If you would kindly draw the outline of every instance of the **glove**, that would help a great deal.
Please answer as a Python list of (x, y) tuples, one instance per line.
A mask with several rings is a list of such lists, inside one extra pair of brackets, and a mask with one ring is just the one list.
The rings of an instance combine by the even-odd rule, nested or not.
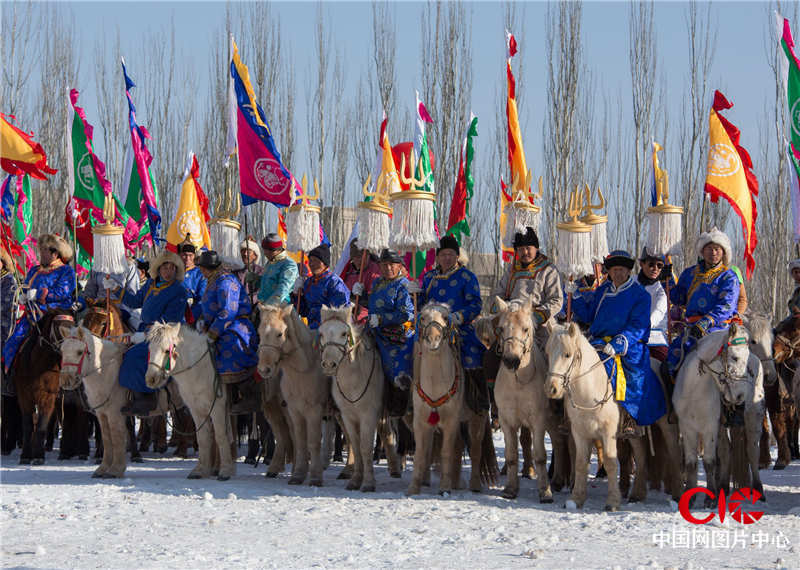
[(215, 331), (211, 330), (207, 331), (207, 336), (211, 342), (216, 342), (219, 337), (219, 336)]
[(577, 283), (574, 282), (574, 281), (570, 281), (565, 284), (564, 289), (565, 293), (570, 294), (574, 294), (578, 289)]
[(71, 310), (76, 313), (80, 311), (82, 307), (81, 303), (80, 303), (77, 301), (71, 305)]
[(206, 328), (206, 324), (204, 320), (202, 319), (197, 319), (195, 323), (195, 327), (197, 331), (201, 332), (205, 332)]
[(352, 294), (355, 296), (360, 296), (363, 294), (364, 290), (364, 286), (361, 282), (357, 282), (353, 285), (352, 290)]
[(303, 290), (304, 280), (302, 277), (298, 277), (295, 281), (293, 288), (294, 292), (297, 293), (301, 292)]
[(27, 290), (27, 300), (30, 301), (35, 301), (37, 296), (38, 290), (34, 288), (32, 288)]
[(422, 292), (422, 288), (420, 286), (417, 282), (413, 280), (409, 280), (409, 282), (407, 285), (407, 289), (410, 294), (414, 294)]
[(690, 328), (689, 333), (690, 336), (696, 339), (698, 339), (702, 338), (703, 334), (704, 334), (702, 328), (696, 324)]
[(131, 337), (131, 342), (134, 344), (139, 344), (145, 341), (146, 339), (146, 334), (143, 332), (135, 332)]
[(602, 352), (609, 356), (613, 356), (617, 353), (613, 346), (609, 343), (608, 343), (603, 347)]
[(104, 277), (102, 280), (102, 285), (104, 289), (108, 290), (116, 288), (117, 285), (116, 281), (108, 277)]
[(380, 320), (379, 315), (375, 314), (370, 314), (368, 320), (370, 328), (376, 328), (379, 326), (379, 322)]
[(190, 308), (193, 305), (194, 301), (195, 300), (191, 297), (190, 296), (187, 300), (187, 304)]
[(456, 326), (460, 326), (463, 322), (463, 316), (462, 314), (458, 312), (453, 312), (455, 313), (450, 313), (449, 318), (450, 323)]

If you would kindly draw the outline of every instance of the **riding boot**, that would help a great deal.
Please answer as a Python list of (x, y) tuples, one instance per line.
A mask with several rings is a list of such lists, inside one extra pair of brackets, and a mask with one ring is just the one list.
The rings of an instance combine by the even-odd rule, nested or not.
[(744, 426), (744, 417), (745, 405), (742, 404), (734, 407), (728, 406), (724, 406), (724, 423), (725, 427), (739, 427)]
[(469, 384), (467, 403), (472, 410), (478, 414), (489, 411), (490, 404), (489, 399), (488, 386), (482, 369), (465, 370), (466, 379)]
[(388, 388), (386, 392), (387, 396), (386, 408), (390, 417), (402, 417), (405, 415), (411, 399), (409, 390), (400, 388), (393, 382), (387, 382)]
[(563, 399), (548, 399), (548, 406), (551, 412), (559, 421), (558, 429), (559, 433), (566, 435), (570, 435), (570, 424), (565, 412), (564, 401)]
[(620, 440), (641, 437), (644, 433), (644, 428), (638, 425), (634, 419), (622, 405), (619, 405), (620, 415), (619, 426), (617, 435), (617, 439)]
[(120, 412), (125, 415), (136, 416), (148, 416), (152, 411), (156, 409), (158, 392), (147, 393), (131, 391), (133, 398), (130, 402), (121, 408)]
[(11, 369), (8, 373), (4, 372), (5, 371), (0, 372), (2, 375), (2, 396), (16, 397), (16, 392), (12, 376), (13, 372)]
[(262, 393), (261, 384), (258, 384), (251, 378), (236, 384), (240, 395), (240, 399), (231, 405), (231, 414), (234, 415), (253, 413), (260, 411), (262, 406), (261, 391)]

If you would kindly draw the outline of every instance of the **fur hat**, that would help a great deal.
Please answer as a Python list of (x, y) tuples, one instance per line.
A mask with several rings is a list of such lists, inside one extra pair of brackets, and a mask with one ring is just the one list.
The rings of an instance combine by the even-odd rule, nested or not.
[(149, 276), (153, 279), (157, 279), (160, 266), (165, 263), (169, 262), (175, 265), (177, 269), (176, 274), (176, 281), (183, 281), (185, 274), (185, 267), (181, 258), (175, 253), (165, 249), (150, 262)]
[(283, 241), (278, 234), (273, 232), (268, 234), (261, 242), (261, 246), (263, 250), (279, 250), (284, 249), (284, 245)]
[(313, 249), (308, 253), (308, 257), (315, 257), (321, 261), (326, 267), (330, 267), (330, 250), (327, 245), (321, 244)]
[(710, 231), (701, 233), (701, 234), (697, 242), (696, 253), (698, 258), (702, 258), (702, 251), (705, 246), (712, 243), (721, 246), (724, 252), (722, 261), (725, 266), (730, 266), (732, 259), (732, 249), (730, 240), (727, 235), (716, 227), (713, 227)]
[(514, 248), (525, 246), (533, 246), (539, 249), (539, 239), (533, 227), (527, 226), (524, 234), (520, 232), (516, 232), (514, 236), (513, 245)]
[(633, 267), (635, 262), (631, 254), (624, 250), (614, 250), (605, 257), (603, 265), (607, 269), (614, 267), (621, 266), (631, 270)]
[(800, 268), (800, 258), (799, 258), (789, 262), (788, 266), (788, 270), (790, 274), (792, 270), (796, 268)]
[(436, 251), (437, 255), (442, 249), (450, 249), (455, 251), (456, 255), (460, 255), (460, 247), (458, 242), (454, 236), (450, 235), (446, 235), (441, 238), (439, 246)]
[(55, 234), (42, 234), (38, 240), (38, 247), (43, 248), (52, 249), (56, 251), (60, 259), (65, 263), (69, 263), (73, 257), (73, 247), (65, 240), (62, 237)]
[(248, 249), (256, 254), (256, 258), (254, 263), (259, 264), (261, 261), (261, 251), (258, 245), (255, 240), (252, 236), (248, 236), (245, 240), (240, 243), (240, 251)]

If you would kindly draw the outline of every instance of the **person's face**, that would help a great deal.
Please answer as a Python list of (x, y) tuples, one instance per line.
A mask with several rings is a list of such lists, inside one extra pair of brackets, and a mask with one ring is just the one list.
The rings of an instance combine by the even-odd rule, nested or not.
[(380, 262), (380, 268), (381, 276), (386, 279), (392, 280), (398, 277), (400, 273), (402, 264), (394, 262)]
[(646, 277), (650, 279), (657, 279), (660, 274), (664, 264), (660, 261), (652, 259), (649, 259), (641, 263), (641, 268)]
[(39, 257), (41, 265), (47, 267), (57, 259), (57, 255), (55, 251), (49, 248), (39, 248)]
[(324, 263), (316, 257), (312, 256), (308, 258), (308, 262), (312, 275), (317, 276), (321, 274), (325, 271), (326, 267)]
[(362, 251), (355, 247), (350, 249), (350, 260), (353, 265), (355, 269), (360, 270), (362, 263)]
[(147, 272), (143, 269), (137, 268), (138, 274), (140, 281), (142, 281), (146, 280), (147, 276)]
[(195, 264), (195, 254), (196, 253), (192, 252), (185, 251), (180, 254), (180, 256), (184, 263), (187, 270), (193, 268)]
[(710, 243), (702, 248), (702, 256), (706, 264), (713, 267), (722, 261), (724, 253), (723, 248), (719, 245), (714, 243)]
[(615, 266), (608, 269), (608, 274), (614, 285), (617, 287), (625, 283), (628, 279), (630, 275), (631, 270), (625, 267), (619, 266)]
[(176, 275), (177, 269), (173, 263), (169, 262), (164, 262), (159, 267), (158, 273), (162, 280), (166, 281), (170, 281), (174, 279)]
[(257, 255), (255, 251), (251, 249), (243, 249), (239, 251), (243, 262), (248, 265), (255, 262)]
[(268, 260), (272, 261), (278, 254), (280, 250), (272, 249), (263, 249), (264, 253)]
[(449, 248), (445, 248), (440, 251), (437, 255), (437, 262), (443, 271), (446, 272), (453, 268), (456, 263), (458, 258), (458, 254), (454, 250)]
[(520, 246), (516, 248), (517, 257), (521, 263), (526, 264), (531, 263), (535, 258), (538, 253), (538, 248), (529, 244), (528, 246)]
[(791, 275), (794, 280), (796, 284), (800, 284), (800, 267), (796, 267), (791, 270)]

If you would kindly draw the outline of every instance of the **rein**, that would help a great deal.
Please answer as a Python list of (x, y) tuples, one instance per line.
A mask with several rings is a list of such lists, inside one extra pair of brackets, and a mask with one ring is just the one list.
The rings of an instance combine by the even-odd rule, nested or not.
[(363, 398), (367, 391), (371, 383), (371, 381), (375, 368), (377, 357), (376, 358), (377, 349), (372, 351), (371, 367), (364, 387), (359, 396), (355, 399), (350, 399), (343, 391), (339, 382), (338, 374), (335, 375), (335, 381), (338, 391), (346, 401), (351, 404), (355, 404)]
[[(65, 366), (72, 366), (76, 367), (76, 376), (79, 378), (85, 378), (102, 370), (102, 365), (94, 368), (85, 373), (81, 372), (85, 358), (89, 353), (88, 343), (76, 337), (66, 337), (61, 343), (69, 339), (79, 341), (84, 344), (84, 349), (77, 363), (69, 362), (62, 362), (62, 372)], [(80, 390), (83, 381), (79, 381), (76, 385), (62, 386), (62, 389), (69, 391), (74, 391), (78, 390), (82, 402), (86, 410), (96, 415), (96, 411), (106, 405), (112, 398), (114, 391), (113, 385), (104, 401), (96, 406), (92, 406), (88, 401), (88, 397), (84, 390)]]
[[(736, 338), (721, 346), (713, 359), (705, 362), (702, 358), (698, 358), (698, 370), (701, 374), (707, 370), (714, 380), (717, 387), (724, 399), (726, 389), (731, 400), (732, 400), (732, 384), (738, 382), (747, 382), (750, 384), (754, 384), (754, 376), (748, 368), (746, 374), (739, 376), (734, 376), (728, 373), (728, 347), (742, 344), (747, 341), (740, 338)], [(720, 371), (715, 370), (710, 364), (721, 357), (722, 357), (723, 367)]]
[(365, 384), (359, 396), (354, 399), (349, 398), (343, 391), (339, 381), (338, 368), (345, 357), (349, 357), (363, 342), (360, 337), (356, 343), (353, 337), (351, 325), (344, 320), (336, 318), (335, 317), (327, 320), (335, 320), (344, 324), (348, 329), (348, 338), (346, 343), (329, 342), (320, 345), (320, 352), (322, 353), (329, 347), (339, 350), (340, 356), (336, 364), (337, 374), (334, 375), (336, 386), (339, 392), (346, 401), (351, 404), (355, 404), (363, 398), (369, 388), (373, 374), (375, 369), (377, 348), (372, 351), (371, 367)]
[(575, 402), (570, 385), (571, 381), (577, 380), (587, 375), (596, 368), (605, 364), (613, 356), (609, 356), (604, 359), (598, 359), (598, 362), (582, 373), (575, 376), (571, 376), (571, 372), (577, 362), (581, 361), (581, 352), (577, 349), (575, 358), (573, 357), (565, 373), (549, 372), (549, 376), (561, 379), (562, 385), (572, 406), (577, 409), (584, 411), (590, 411), (598, 409), (610, 400), (614, 393), (612, 387), (611, 378), (607, 376), (606, 392), (603, 399), (588, 407), (579, 405)]

